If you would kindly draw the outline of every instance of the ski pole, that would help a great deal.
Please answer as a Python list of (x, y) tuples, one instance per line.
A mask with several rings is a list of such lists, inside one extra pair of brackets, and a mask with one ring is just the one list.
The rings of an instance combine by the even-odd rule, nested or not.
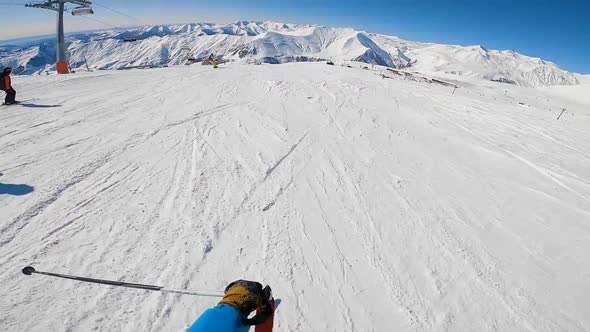
[(224, 292), (211, 292), (187, 290), (181, 290), (166, 288), (161, 286), (149, 285), (134, 283), (130, 283), (119, 281), (117, 281), (98, 279), (54, 273), (37, 271), (31, 266), (26, 266), (22, 271), (24, 275), (40, 274), (59, 278), (68, 279), (84, 282), (94, 283), (131, 288), (141, 289), (153, 291), (159, 291), (165, 293), (172, 293), (210, 297), (224, 297)]

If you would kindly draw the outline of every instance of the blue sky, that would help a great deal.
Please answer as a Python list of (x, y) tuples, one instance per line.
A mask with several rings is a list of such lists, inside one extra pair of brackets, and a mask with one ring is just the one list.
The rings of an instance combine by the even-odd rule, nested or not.
[[(340, 27), (353, 27), (360, 30), (396, 35), (411, 40), (468, 45), (480, 44), (492, 49), (513, 49), (524, 54), (540, 57), (558, 63), (561, 67), (575, 72), (590, 73), (590, 0), (391, 0), (387, 1), (371, 0), (358, 1), (348, 0), (333, 1), (329, 0), (250, 0), (246, 1), (228, 0), (215, 1), (163, 0), (102, 0), (95, 2), (118, 10), (135, 17), (137, 21), (96, 5), (92, 18), (116, 26), (163, 23), (178, 23), (204, 21), (223, 23), (244, 19), (249, 20), (273, 20), (282, 22), (318, 24)], [(5, 39), (51, 33), (55, 30), (55, 13), (36, 9), (2, 5), (3, 17), (0, 23), (0, 39)], [(66, 32), (110, 27), (105, 24), (77, 17), (67, 16)], [(22, 0), (9, 0), (2, 3), (26, 3)]]

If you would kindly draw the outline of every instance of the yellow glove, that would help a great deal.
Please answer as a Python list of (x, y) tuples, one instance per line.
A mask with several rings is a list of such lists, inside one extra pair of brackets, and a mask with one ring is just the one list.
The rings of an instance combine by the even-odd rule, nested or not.
[[(264, 322), (272, 313), (272, 309), (268, 302), (272, 297), (269, 285), (263, 288), (261, 284), (257, 282), (244, 280), (239, 280), (231, 283), (225, 288), (225, 295), (220, 303), (231, 306), (239, 311), (242, 315), (242, 322), (247, 325), (255, 325)], [(250, 319), (247, 318), (250, 313), (257, 309), (263, 309), (261, 313)]]

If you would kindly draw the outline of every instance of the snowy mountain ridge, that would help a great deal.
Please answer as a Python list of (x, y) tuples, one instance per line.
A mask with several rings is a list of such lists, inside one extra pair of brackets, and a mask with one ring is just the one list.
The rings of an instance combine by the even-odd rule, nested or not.
[[(221, 59), (228, 61), (255, 60), (268, 63), (279, 63), (299, 61), (355, 61), (428, 73), (439, 73), (474, 77), (531, 87), (580, 84), (576, 75), (561, 69), (555, 64), (544, 60), (523, 55), (513, 51), (490, 50), (481, 46), (466, 46), (425, 43), (409, 41), (393, 36), (369, 33), (348, 28), (335, 28), (313, 25), (288, 24), (273, 22), (239, 21), (231, 24), (195, 23), (188, 24), (147, 26), (123, 31), (105, 31), (71, 34), (68, 39), (70, 64), (72, 68), (111, 69), (140, 66), (180, 65), (190, 60), (200, 61), (212, 54)], [(14, 66), (16, 72), (22, 74), (33, 74), (53, 70), (55, 47), (53, 40), (47, 39), (34, 46), (0, 46), (0, 64)]]

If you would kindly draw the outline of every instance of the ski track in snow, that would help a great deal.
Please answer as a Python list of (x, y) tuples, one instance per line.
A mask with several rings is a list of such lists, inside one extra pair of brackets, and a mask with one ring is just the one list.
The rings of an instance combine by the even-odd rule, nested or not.
[[(25, 278), (20, 271), (27, 264), (42, 270), (191, 289), (219, 290), (240, 277), (270, 283), (280, 303), (275, 320), (278, 331), (490, 331), (494, 330), (581, 331), (589, 330), (590, 256), (590, 105), (568, 104), (566, 99), (546, 98), (540, 90), (515, 87), (507, 97), (502, 85), (467, 83), (455, 92), (443, 86), (381, 77), (370, 71), (307, 63), (270, 66), (227, 65), (219, 70), (198, 66), (15, 79), (21, 98), (37, 97), (29, 103), (56, 106), (49, 108), (13, 107), (0, 109), (0, 167), (3, 184), (27, 184), (35, 190), (25, 197), (0, 194), (0, 300), (0, 330), (137, 331), (178, 331), (190, 325), (215, 299), (107, 287), (37, 276)], [(555, 120), (559, 107), (568, 107), (570, 114)], [(519, 107), (520, 99), (532, 107)]]

